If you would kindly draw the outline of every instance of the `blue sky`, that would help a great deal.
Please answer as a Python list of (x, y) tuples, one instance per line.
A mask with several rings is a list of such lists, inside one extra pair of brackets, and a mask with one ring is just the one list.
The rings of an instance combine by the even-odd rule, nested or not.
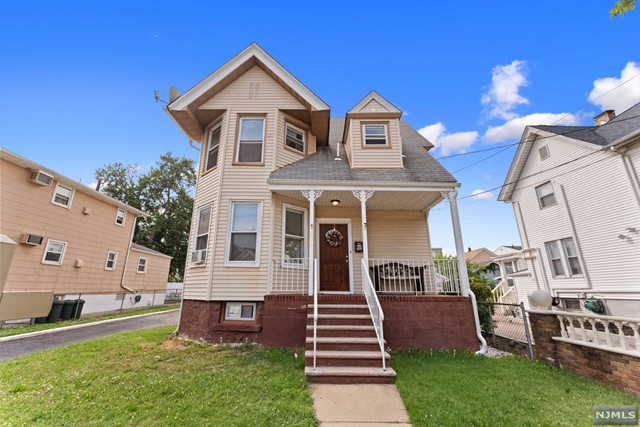
[[(152, 97), (155, 88), (165, 97), (171, 84), (184, 92), (252, 42), (256, 42), (332, 107), (332, 115), (342, 115), (373, 88), (406, 112), (405, 120), (436, 142), (435, 157), (507, 144), (518, 139), (527, 121), (589, 124), (592, 117), (604, 108), (622, 108), (640, 100), (640, 76), (593, 103), (590, 99), (640, 73), (640, 9), (629, 13), (622, 19), (611, 20), (607, 13), (614, 0), (512, 2), (502, 1), (449, 3), (445, 2), (396, 2), (391, 8), (374, 2), (322, 2), (318, 3), (230, 2), (85, 2), (3, 2), (0, 6), (0, 43), (3, 101), (0, 105), (0, 145), (84, 183), (94, 182), (93, 170), (109, 162), (137, 163), (146, 169), (166, 151), (196, 159), (197, 153)], [(511, 206), (491, 198), (469, 198), (459, 201), (465, 246), (494, 248), (501, 244), (519, 244)], [(455, 175), (462, 184), (460, 197), (502, 185), (515, 149), (510, 149)], [(448, 205), (440, 205), (432, 211), (432, 244), (453, 252)], [(441, 160), (444, 166), (454, 172), (499, 150)]]

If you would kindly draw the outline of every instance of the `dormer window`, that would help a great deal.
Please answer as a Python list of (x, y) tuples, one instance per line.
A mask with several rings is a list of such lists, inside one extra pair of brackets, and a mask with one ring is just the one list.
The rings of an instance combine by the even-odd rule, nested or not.
[(287, 147), (304, 154), (305, 152), (305, 132), (302, 130), (292, 125), (287, 123), (286, 126), (286, 139), (285, 143), (286, 147)]
[(240, 118), (239, 122), (238, 139), (236, 148), (235, 161), (238, 163), (263, 163), (264, 134), (265, 122), (265, 117), (255, 116), (245, 116)]
[(387, 124), (377, 123), (375, 124), (364, 124), (363, 127), (364, 142), (364, 146), (384, 146), (388, 145), (387, 130)]

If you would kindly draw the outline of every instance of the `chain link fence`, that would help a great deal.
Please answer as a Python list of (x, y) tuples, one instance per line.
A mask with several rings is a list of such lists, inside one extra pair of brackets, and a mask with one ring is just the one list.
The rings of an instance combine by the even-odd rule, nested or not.
[(488, 344), (495, 348), (512, 353), (521, 354), (533, 359), (533, 343), (530, 331), (527, 315), (523, 304), (513, 304), (490, 302), (478, 302), (479, 309), (482, 322), (483, 334), (487, 340)]

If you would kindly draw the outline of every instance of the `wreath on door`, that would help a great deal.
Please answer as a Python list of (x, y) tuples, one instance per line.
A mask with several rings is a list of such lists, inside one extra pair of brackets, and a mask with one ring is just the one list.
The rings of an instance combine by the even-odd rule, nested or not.
[(344, 237), (341, 232), (334, 228), (335, 229), (329, 230), (325, 233), (325, 237), (327, 244), (331, 247), (337, 247), (341, 245), (343, 240), (344, 240)]

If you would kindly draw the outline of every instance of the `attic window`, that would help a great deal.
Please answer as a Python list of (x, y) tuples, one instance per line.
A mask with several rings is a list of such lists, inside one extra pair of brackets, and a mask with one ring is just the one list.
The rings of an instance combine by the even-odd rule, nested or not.
[(366, 124), (363, 126), (364, 130), (364, 146), (380, 146), (387, 145), (387, 124)]
[(539, 155), (541, 160), (544, 160), (550, 156), (549, 150), (547, 145), (543, 145), (545, 146), (540, 147), (538, 151), (539, 151)]

